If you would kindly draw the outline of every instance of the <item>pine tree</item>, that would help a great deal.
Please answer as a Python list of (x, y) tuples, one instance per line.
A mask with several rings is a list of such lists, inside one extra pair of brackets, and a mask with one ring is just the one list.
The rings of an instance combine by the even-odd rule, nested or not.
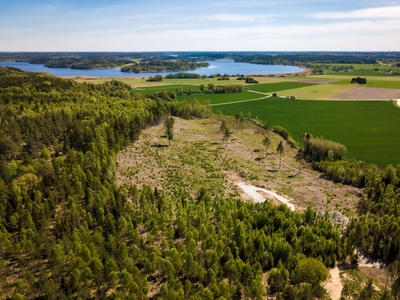
[(279, 163), (279, 170), (281, 166), (281, 157), (284, 151), (284, 147), (282, 141), (280, 141), (277, 147), (277, 152), (278, 152), (280, 156)]
[(166, 132), (165, 132), (167, 136), (169, 145), (170, 147), (170, 141), (173, 140), (173, 135), (174, 123), (174, 119), (171, 117), (165, 120), (164, 124)]

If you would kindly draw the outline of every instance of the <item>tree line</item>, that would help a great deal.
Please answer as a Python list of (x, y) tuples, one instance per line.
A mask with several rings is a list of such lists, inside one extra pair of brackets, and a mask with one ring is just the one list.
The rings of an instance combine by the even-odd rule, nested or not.
[(175, 71), (194, 70), (203, 67), (208, 67), (209, 63), (205, 62), (201, 62), (190, 60), (170, 59), (172, 60), (151, 60), (147, 61), (143, 60), (139, 62), (131, 63), (122, 67), (121, 68), (121, 72), (131, 72), (135, 73), (146, 72), (154, 72), (171, 71)]
[(354, 158), (345, 158), (345, 146), (320, 138), (316, 139), (308, 134), (304, 134), (303, 141), (302, 156), (311, 162), (314, 169), (323, 173), (327, 179), (337, 182), (363, 188), (363, 196), (358, 204), (358, 217), (352, 218), (345, 232), (347, 242), (353, 253), (359, 253), (367, 255), (389, 265), (387, 276), (392, 278), (391, 290), (387, 285), (382, 295), (382, 299), (397, 299), (400, 289), (400, 234), (400, 164), (396, 166), (389, 165), (382, 169), (374, 164), (368, 164), (362, 161), (358, 161)]

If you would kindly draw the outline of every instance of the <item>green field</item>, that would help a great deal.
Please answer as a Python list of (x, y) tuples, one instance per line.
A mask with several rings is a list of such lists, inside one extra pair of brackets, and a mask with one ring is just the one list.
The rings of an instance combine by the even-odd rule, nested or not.
[(252, 99), (257, 99), (264, 98), (264, 95), (260, 93), (265, 93), (266, 94), (285, 90), (289, 90), (298, 88), (309, 87), (316, 85), (314, 84), (299, 82), (284, 82), (279, 82), (264, 84), (257, 84), (249, 86), (247, 84), (246, 86), (249, 90), (259, 92), (259, 93), (249, 92), (236, 93), (232, 94), (203, 94), (195, 95), (179, 96), (178, 99), (180, 101), (190, 101), (195, 98), (203, 104), (205, 100), (209, 100), (211, 105), (241, 101)]
[(332, 140), (343, 144), (348, 148), (348, 157), (354, 157), (358, 160), (363, 160), (369, 163), (375, 163), (382, 167), (390, 164), (395, 165), (400, 164), (400, 109), (390, 102), (376, 101), (305, 101), (291, 100), (279, 98), (269, 98), (262, 101), (217, 106), (225, 115), (232, 115), (242, 112), (246, 117), (250, 111), (252, 117), (260, 119), (269, 123), (282, 126), (289, 130), (296, 141), (301, 142), (302, 135), (306, 132), (311, 133), (315, 136), (322, 136), (326, 139)]
[[(191, 101), (196, 98), (201, 104), (208, 100), (213, 107), (214, 113), (219, 109), (226, 115), (234, 115), (240, 112), (246, 117), (250, 111), (252, 118), (256, 117), (271, 124), (275, 124), (287, 128), (295, 139), (300, 143), (303, 133), (307, 132), (344, 144), (348, 150), (348, 156), (384, 167), (389, 164), (395, 165), (400, 164), (400, 109), (390, 102), (374, 101), (324, 101), (290, 100), (279, 98), (272, 98), (264, 99), (262, 94), (251, 92), (245, 92), (234, 94), (195, 94), (177, 97), (179, 101)], [(333, 75), (306, 76), (307, 79), (320, 80), (319, 84), (298, 81), (298, 78), (261, 78), (263, 83), (252, 85), (245, 85), (249, 90), (269, 94), (275, 92), (281, 96), (294, 96), (298, 99), (327, 99), (354, 86), (350, 84), (352, 75), (348, 72), (337, 72)], [(179, 88), (197, 90), (200, 83), (229, 84), (239, 83), (235, 80), (219, 81), (215, 79), (188, 79), (150, 83), (135, 79), (130, 79), (125, 83), (144, 83), (143, 87), (138, 87), (134, 93), (140, 93), (146, 95), (151, 95), (160, 90), (170, 90), (174, 91)], [(355, 69), (361, 66), (367, 71), (373, 72), (374, 76), (367, 77), (366, 87), (393, 88), (400, 89), (400, 81), (398, 76), (381, 76), (369, 66), (365, 65), (354, 65)]]
[[(383, 71), (391, 69), (390, 68), (390, 66), (385, 65), (363, 64), (334, 64), (330, 66), (353, 66), (354, 70), (352, 71), (344, 72), (346, 71), (338, 71), (340, 72), (330, 70), (326, 70), (325, 73), (329, 75), (337, 75), (356, 76), (354, 77), (361, 76), (359, 77), (366, 76), (384, 76), (389, 77), (394, 75), (391, 74)], [(377, 69), (379, 70), (374, 70)]]
[[(264, 98), (262, 94), (249, 92), (234, 94), (209, 94), (182, 96), (178, 97), (179, 101), (196, 99), (203, 104), (205, 100), (209, 100), (211, 105), (219, 105), (213, 107), (213, 111), (221, 110), (223, 114), (233, 116), (241, 111), (245, 117), (250, 113), (253, 118), (257, 118), (270, 124), (283, 126), (289, 130), (295, 140), (301, 142), (302, 135), (306, 132), (344, 144), (348, 150), (348, 156), (371, 163), (375, 163), (383, 167), (389, 164), (395, 165), (400, 164), (400, 109), (390, 102), (382, 101), (328, 101), (290, 100), (282, 98)], [(342, 90), (334, 88), (343, 86), (332, 83), (328, 84), (313, 84), (301, 82), (289, 82), (285, 81), (251, 86), (251, 90), (266, 93), (276, 92), (280, 91), (279, 95), (295, 95), (297, 99), (299, 95), (313, 94), (317, 97), (326, 96), (331, 96), (332, 90), (336, 93)], [(387, 80), (387, 85), (398, 85), (400, 81), (394, 80)], [(339, 79), (345, 81), (344, 77)]]
[(277, 92), (279, 91), (292, 89), (310, 86), (314, 85), (316, 84), (310, 83), (299, 82), (293, 81), (286, 81), (282, 82), (278, 82), (274, 83), (262, 84), (253, 85), (247, 88), (249, 89), (260, 92), (266, 93)]
[[(391, 80), (386, 77), (379, 77), (373, 76), (375, 77), (363, 77), (367, 79), (367, 84), (360, 85), (360, 86), (369, 87), (379, 88), (394, 89), (400, 89), (400, 82), (398, 76), (396, 79), (398, 80)], [(335, 76), (335, 81), (331, 84), (336, 84), (350, 86), (355, 86), (350, 84), (351, 78), (354, 78), (352, 77), (347, 77)]]
[(178, 100), (181, 101), (193, 101), (191, 100), (196, 99), (201, 103), (205, 103), (205, 100), (209, 100), (210, 105), (228, 103), (232, 102), (241, 101), (243, 101), (253, 99), (265, 98), (265, 96), (261, 94), (249, 92), (242, 92), (242, 93), (220, 94), (202, 94), (194, 95), (178, 96)]
[(155, 86), (143, 87), (139, 87), (132, 92), (135, 94), (150, 95), (154, 95), (156, 92), (164, 90), (169, 92), (169, 90), (174, 92), (178, 89), (190, 89), (193, 91), (199, 91), (199, 87), (195, 85), (167, 85), (165, 86)]

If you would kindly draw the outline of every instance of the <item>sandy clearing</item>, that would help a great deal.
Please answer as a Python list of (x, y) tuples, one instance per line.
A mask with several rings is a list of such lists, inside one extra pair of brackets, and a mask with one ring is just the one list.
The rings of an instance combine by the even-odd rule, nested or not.
[(325, 282), (324, 286), (332, 300), (336, 300), (340, 299), (341, 294), (343, 287), (343, 286), (340, 279), (340, 272), (338, 267), (336, 265), (336, 267), (329, 270), (330, 276), (329, 281)]
[[(164, 137), (165, 130), (162, 124), (145, 129), (139, 139), (119, 153), (116, 160), (118, 164), (117, 179), (118, 184), (127, 186), (133, 183), (139, 188), (145, 184), (158, 187), (168, 193), (172, 193), (170, 182), (172, 178), (179, 178), (181, 187), (194, 198), (200, 186), (207, 186), (213, 195), (220, 195), (226, 197), (237, 196), (247, 201), (253, 201), (251, 197), (238, 187), (237, 183), (245, 181), (255, 186), (264, 188), (286, 197), (295, 205), (296, 211), (302, 211), (309, 205), (313, 205), (317, 211), (354, 211), (362, 193), (360, 189), (335, 183), (322, 178), (320, 173), (313, 171), (308, 164), (304, 164), (300, 174), (298, 172), (298, 164), (294, 158), (296, 151), (289, 146), (285, 147), (285, 155), (282, 161), (282, 168), (278, 171), (279, 155), (271, 152), (265, 157), (263, 151), (264, 147), (261, 143), (264, 131), (245, 119), (246, 128), (236, 134), (237, 138), (227, 145), (221, 144), (220, 119), (214, 116), (212, 120), (185, 120), (175, 117), (174, 134), (174, 140), (170, 147), (161, 147), (168, 143)], [(276, 205), (282, 203), (271, 195), (260, 191), (259, 193)], [(275, 148), (280, 138), (271, 133), (274, 145), (270, 148)], [(207, 168), (210, 165), (214, 166), (211, 175)], [(229, 124), (235, 128), (233, 121)]]
[(279, 195), (274, 192), (264, 188), (260, 188), (249, 184), (244, 182), (241, 182), (237, 184), (247, 195), (251, 197), (254, 202), (259, 203), (263, 202), (267, 199), (258, 192), (263, 192), (272, 196), (280, 202), (287, 205), (292, 211), (295, 211), (295, 205), (291, 203), (290, 204), (290, 200), (284, 197)]

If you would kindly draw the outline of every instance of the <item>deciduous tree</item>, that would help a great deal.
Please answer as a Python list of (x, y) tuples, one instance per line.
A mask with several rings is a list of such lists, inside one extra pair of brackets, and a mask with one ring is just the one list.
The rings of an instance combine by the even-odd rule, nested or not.
[(263, 140), (262, 143), (264, 147), (265, 145), (266, 155), (267, 157), (268, 153), (268, 149), (271, 143), (271, 141), (268, 135), (266, 133), (266, 135)]
[(326, 280), (329, 276), (329, 272), (323, 263), (316, 259), (312, 258), (306, 258), (299, 261), (294, 273), (294, 279), (293, 277), (294, 282), (299, 283), (303, 282), (310, 283), (313, 287), (321, 283)]

